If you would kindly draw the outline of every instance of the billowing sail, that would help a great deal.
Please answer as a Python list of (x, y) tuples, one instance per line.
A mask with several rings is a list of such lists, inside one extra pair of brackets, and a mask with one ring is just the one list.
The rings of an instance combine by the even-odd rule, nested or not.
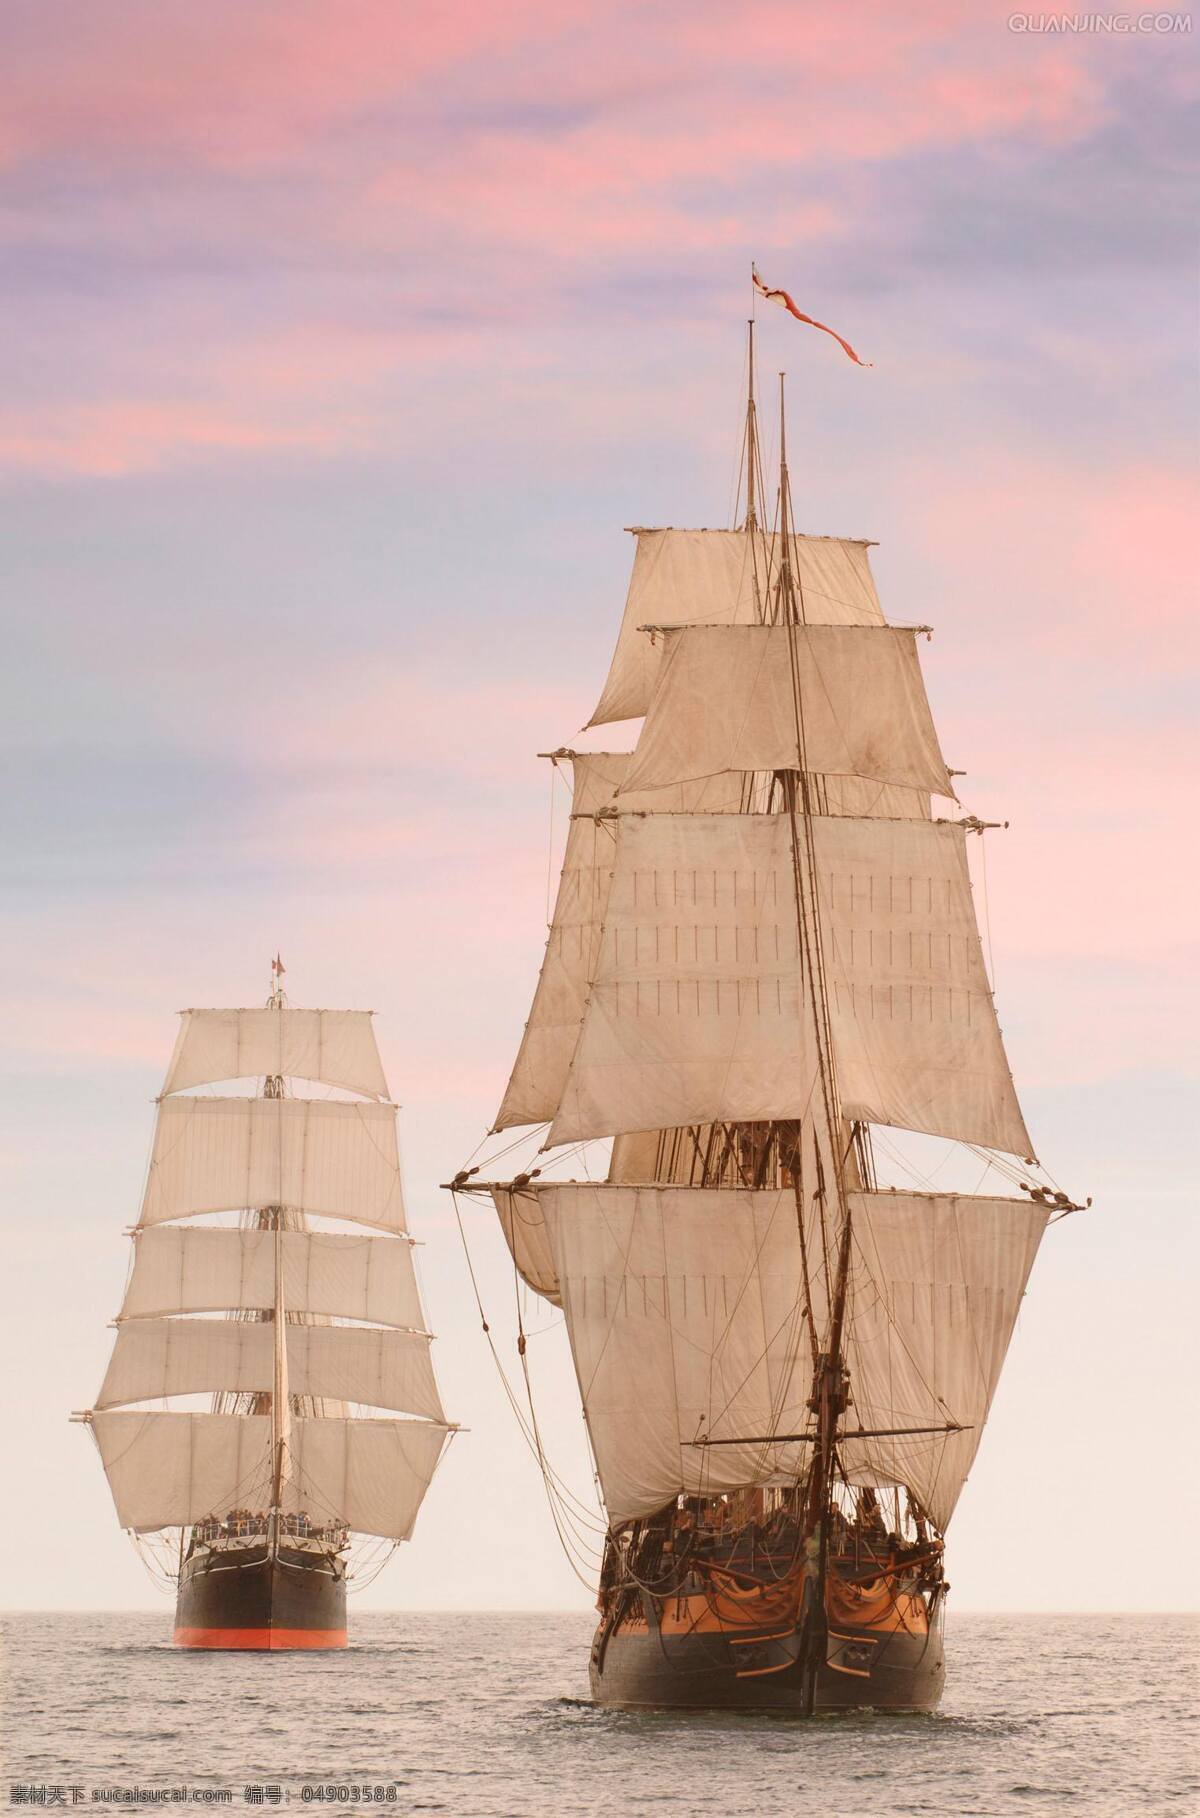
[(1012, 1335), (1021, 1299), (1048, 1217), (1047, 1208), (1025, 1200), (923, 1193), (852, 1194), (853, 1246), (846, 1349), (853, 1401), (846, 1428), (896, 1428), (962, 1424), (962, 1433), (842, 1441), (838, 1452), (851, 1482), (908, 1485), (944, 1532), (975, 1456)]
[(387, 1099), (388, 1091), (375, 1039), (370, 1012), (272, 1007), (186, 1010), (163, 1090), (164, 1096), (198, 1085), (248, 1077), (280, 1076), (302, 1078), (379, 1099)]
[[(148, 1177), (116, 1340), (94, 1408), (87, 1411), (122, 1525), (140, 1533), (227, 1517), (234, 1509), (308, 1516), (315, 1534), (309, 1564), (320, 1568), (322, 1549), (342, 1549), (345, 1529), (397, 1541), (407, 1539), (450, 1429), (442, 1409), (405, 1221), (396, 1126), (368, 1012), (292, 1010), (276, 992), (267, 1008), (186, 1011), (159, 1105)], [(240, 1535), (218, 1528), (179, 1548), (181, 1599), (193, 1581), (198, 1548), (237, 1566)], [(245, 1078), (268, 1081), (261, 1096), (185, 1096), (189, 1087)], [(277, 1080), (314, 1081), (358, 1098), (298, 1098)], [(374, 1227), (377, 1235), (313, 1228), (313, 1218)], [(238, 1220), (179, 1223), (234, 1212)], [(211, 1412), (194, 1411), (198, 1398), (210, 1398)], [(259, 1530), (278, 1541), (277, 1522)]]
[[(536, 1188), (552, 1243), (575, 1365), (608, 1514), (614, 1523), (653, 1513), (682, 1492), (708, 1496), (747, 1485), (793, 1483), (811, 1456), (804, 1442), (770, 1437), (811, 1434), (812, 1345), (802, 1290), (803, 1271), (794, 1192), (572, 1184)], [(1045, 1209), (1020, 1200), (856, 1192), (850, 1199), (854, 1238), (844, 1346), (853, 1399), (844, 1428), (961, 1426), (964, 1431), (875, 1440), (839, 1440), (839, 1451), (854, 1482), (906, 1484), (944, 1531), (973, 1460), (1046, 1217)], [(823, 1339), (829, 1315), (825, 1283), (817, 1272), (812, 1281), (814, 1321)]]
[[(236, 1507), (263, 1509), (270, 1503), (270, 1417), (167, 1412), (95, 1412), (91, 1421), (122, 1527), (144, 1532), (196, 1522)], [(282, 1487), (285, 1513), (307, 1512), (313, 1521), (339, 1520), (356, 1532), (398, 1540), (407, 1539), (445, 1443), (446, 1427), (421, 1421), (299, 1419), (291, 1424), (291, 1469)]]
[(615, 841), (615, 823), (589, 816), (571, 819), (560, 881), (535, 997), (513, 1071), (496, 1119), (495, 1129), (547, 1121), (556, 1113), (579, 1028), (609, 886)]
[[(640, 627), (691, 624), (754, 624), (772, 616), (768, 606), (771, 580), (778, 572), (779, 538), (744, 531), (712, 530), (639, 529), (633, 572), (615, 653), (601, 698), (589, 722), (593, 725), (641, 716), (649, 708), (662, 650)], [(828, 624), (883, 624), (883, 616), (871, 577), (867, 542), (797, 535), (792, 541), (792, 565), (808, 622)]]
[[(122, 1322), (96, 1405), (100, 1409), (198, 1392), (268, 1392), (274, 1387), (272, 1322), (193, 1318), (150, 1318)], [(440, 1421), (444, 1419), (432, 1370), (429, 1335), (389, 1328), (288, 1325), (286, 1332), (287, 1376), (291, 1394), (393, 1409)]]
[[(275, 1234), (267, 1229), (218, 1229), (162, 1224), (136, 1233), (133, 1271), (120, 1314), (121, 1320), (167, 1314), (272, 1309), (275, 1297)], [(424, 1323), (409, 1244), (392, 1238), (288, 1230), (281, 1233), (285, 1304), (292, 1313), (338, 1316), (418, 1330)]]
[[(550, 1121), (558, 1110), (582, 1015), (612, 874), (616, 827), (610, 819), (596, 817), (616, 808), (630, 754), (568, 754), (574, 772), (573, 812), (550, 931), (531, 1013), (494, 1128)], [(619, 803), (622, 813), (650, 807), (685, 812), (738, 812), (744, 805), (744, 777), (725, 776), (654, 793), (653, 798), (623, 792)]]
[[(664, 632), (660, 676), (623, 788), (646, 791), (728, 773), (791, 769), (858, 777), (949, 796), (954, 792), (938, 744), (920, 672), (914, 631), (884, 626), (734, 625), (689, 627)], [(797, 687), (803, 704), (803, 750), (795, 703)]]
[(561, 1305), (555, 1260), (539, 1196), (534, 1190), (494, 1186), (491, 1192), (503, 1232), (518, 1273), (529, 1286), (555, 1305)]
[(410, 1538), (420, 1505), (442, 1454), (447, 1428), (428, 1421), (302, 1419), (293, 1423), (293, 1480), (289, 1494), (297, 1505), (338, 1515), (352, 1530), (400, 1541)]
[(161, 1101), (140, 1224), (144, 1226), (201, 1213), (279, 1205), (398, 1232), (405, 1228), (394, 1109), (390, 1104), (306, 1099), (173, 1097)]
[[(789, 818), (777, 815), (619, 817), (613, 877), (586, 1008), (550, 1144), (699, 1122), (803, 1118), (812, 1110), (816, 1063), (801, 967)], [(1004, 1055), (975, 927), (962, 828), (946, 823), (819, 817), (812, 822), (838, 1087), (844, 1116), (908, 1128), (1030, 1156), (1031, 1151)]]

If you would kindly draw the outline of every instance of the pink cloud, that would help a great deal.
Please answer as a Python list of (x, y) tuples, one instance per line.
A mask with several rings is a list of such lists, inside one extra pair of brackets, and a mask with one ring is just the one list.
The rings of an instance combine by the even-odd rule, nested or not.
[[(713, 4), (661, 10), (515, 0), (503, 8), (472, 0), (449, 10), (425, 0), (397, 9), (385, 0), (314, 0), (253, 8), (214, 4), (200, 14), (183, 0), (99, 12), (79, 0), (28, 28), (0, 83), (5, 127), (0, 153), (13, 163), (55, 148), (131, 156), (170, 154), (217, 168), (267, 167), (303, 155), (317, 137), (398, 106), (428, 122), (430, 93), (452, 72), (462, 99), (486, 113), (500, 77), (509, 111), (537, 113), (546, 103), (608, 117), (597, 129), (570, 133), (565, 158), (544, 138), (547, 172), (559, 161), (568, 186), (574, 152), (595, 162), (607, 154), (618, 193), (631, 170), (656, 182), (702, 172), (719, 177), (736, 158), (762, 164), (836, 144), (846, 157), (872, 157), (919, 145), (987, 137), (1019, 127), (1054, 136), (1094, 119), (1097, 97), (1078, 44), (1036, 51), (1004, 30), (1005, 7), (926, 4), (903, 13), (877, 6), (814, 13), (772, 5), (746, 8), (732, 30), (727, 11)], [(771, 79), (751, 106), (730, 79)], [(439, 136), (431, 130), (410, 149), (415, 162), (425, 163)], [(451, 137), (486, 155), (466, 127)], [(794, 85), (786, 97), (778, 94), (781, 75)]]
[(102, 12), (84, 0), (68, 3), (54, 17), (27, 27), (19, 54), (10, 53), (0, 87), (4, 123), (0, 157), (12, 163), (53, 147), (125, 152), (173, 152), (219, 167), (274, 163), (303, 149), (313, 132), (388, 99), (419, 97), (435, 70), (571, 15), (571, 6), (542, 0), (509, 0), (502, 10), (482, 0), (464, 0), (449, 10), (432, 0), (411, 0), (401, 12), (387, 0), (301, 0), (249, 8), (219, 0), (199, 11), (186, 0), (153, 0)]
[(0, 411), (0, 468), (50, 474), (68, 473), (113, 478), (158, 468), (170, 462), (216, 455), (247, 455), (282, 449), (325, 455), (362, 441), (362, 427), (340, 412), (316, 421), (268, 421), (259, 413), (233, 406), (207, 406), (195, 400), (137, 402), (132, 399), (114, 399), (87, 405), (44, 404), (30, 412)]

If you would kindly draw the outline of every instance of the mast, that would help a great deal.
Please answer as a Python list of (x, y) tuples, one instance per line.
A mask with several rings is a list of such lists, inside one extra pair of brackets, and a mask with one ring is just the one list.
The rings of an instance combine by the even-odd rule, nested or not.
[[(290, 1404), (287, 1363), (283, 1244), (284, 1208), (279, 1202), (267, 1214), (273, 1229), (274, 1294), (273, 1311), (273, 1373), (271, 1403), (271, 1444), (272, 1478), (269, 1518), (269, 1547), (273, 1554), (278, 1547), (286, 1458), (290, 1440)], [(284, 968), (278, 958), (272, 963), (272, 985), (268, 1005), (278, 1016), (282, 1015), (285, 1000), (280, 981)], [(264, 1098), (279, 1099), (284, 1097), (284, 1077), (278, 1073), (265, 1077)], [(278, 1051), (282, 1055), (282, 1034)]]
[[(782, 778), (790, 827), (800, 949), (810, 985), (820, 1089), (819, 1117), (833, 1167), (834, 1213), (839, 1236), (836, 1279), (829, 1281), (829, 1245), (825, 1238), (827, 1206), (820, 1140), (814, 1141), (827, 1287), (831, 1312), (828, 1344), (817, 1352), (809, 1408), (816, 1417), (817, 1431), (806, 1496), (807, 1583), (802, 1623), (803, 1709), (812, 1715), (818, 1667), (824, 1650), (829, 1518), (838, 1423), (847, 1403), (847, 1377), (842, 1351), (851, 1239), (851, 1223), (834, 1064), (834, 1050), (822, 942), (811, 789), (800, 682), (797, 628), (805, 622), (803, 592), (797, 589), (792, 571), (790, 493), (786, 443), (785, 375), (780, 372), (780, 604), (788, 635), (798, 770)], [(802, 1251), (804, 1302), (812, 1306), (807, 1258)]]
[(751, 534), (757, 529), (757, 514), (756, 475), (758, 452), (758, 444), (754, 379), (754, 336), (755, 322), (752, 316), (748, 321), (748, 381), (746, 431), (747, 497), (747, 509), (743, 528)]

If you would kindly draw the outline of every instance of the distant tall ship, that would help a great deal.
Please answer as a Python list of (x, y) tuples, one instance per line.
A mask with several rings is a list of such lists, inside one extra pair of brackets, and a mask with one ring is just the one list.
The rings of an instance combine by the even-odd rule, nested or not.
[[(740, 529), (637, 529), (632, 581), (612, 664), (591, 726), (642, 718), (633, 751), (548, 753), (573, 776), (573, 811), (541, 979), (494, 1130), (543, 1125), (540, 1167), (488, 1182), (486, 1160), (449, 1183), (455, 1191), (491, 1193), (520, 1278), (564, 1314), (607, 1522), (590, 1677), (597, 1701), (614, 1706), (932, 1709), (943, 1691), (944, 1536), (974, 1458), (1044, 1226), (1073, 1202), (1040, 1180), (1008, 1068), (977, 931), (965, 847), (983, 825), (959, 809), (923, 688), (915, 629), (885, 622), (863, 542), (795, 532), (781, 415), (781, 472), (773, 525), (762, 525), (752, 332)], [(880, 1125), (966, 1144), (977, 1183), (998, 1177), (1001, 1195), (879, 1185)], [(603, 1138), (613, 1139), (606, 1179), (553, 1179)]]
[[(393, 1546), (408, 1538), (448, 1437), (405, 1222), (395, 1117), (368, 1012), (291, 1008), (281, 990), (282, 961), (274, 961), (271, 997), (263, 1008), (186, 1010), (159, 1104), (148, 1177), (114, 1349), (95, 1407), (82, 1414), (98, 1446), (120, 1520), (177, 1590), (174, 1641), (192, 1648), (309, 1649), (345, 1647), (347, 1580), (377, 1568)], [(257, 1080), (256, 1095), (211, 1096), (212, 1085)], [(294, 1095), (295, 1080), (325, 1087), (322, 1098)], [(208, 1407), (178, 1405), (211, 1396)]]

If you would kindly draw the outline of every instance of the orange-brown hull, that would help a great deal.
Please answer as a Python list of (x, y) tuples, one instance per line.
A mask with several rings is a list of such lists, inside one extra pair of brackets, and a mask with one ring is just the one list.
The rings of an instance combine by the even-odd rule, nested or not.
[[(616, 1620), (602, 1623), (591, 1649), (591, 1683), (597, 1703), (625, 1707), (729, 1708), (803, 1711), (813, 1667), (806, 1667), (800, 1611), (801, 1581), (794, 1578), (777, 1585), (741, 1587), (725, 1574), (714, 1572), (703, 1590), (659, 1598), (636, 1592)], [(932, 1615), (925, 1598), (884, 1579), (862, 1590), (830, 1580), (823, 1650), (814, 1670), (813, 1703), (815, 1710), (862, 1708), (929, 1711), (939, 1703), (945, 1680), (939, 1601)]]

